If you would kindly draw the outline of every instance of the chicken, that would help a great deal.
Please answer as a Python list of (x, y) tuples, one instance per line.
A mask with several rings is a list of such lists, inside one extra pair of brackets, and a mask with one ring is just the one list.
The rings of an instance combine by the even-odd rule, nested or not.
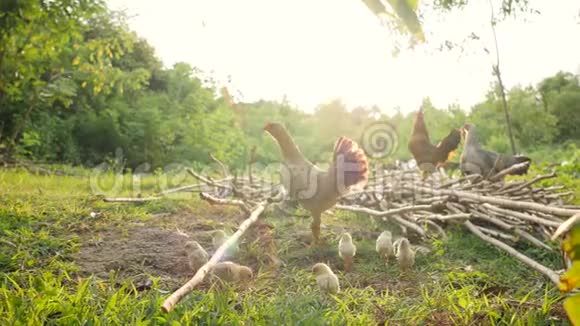
[(459, 129), (454, 129), (435, 146), (431, 143), (427, 129), (424, 120), (423, 108), (420, 108), (416, 115), (411, 136), (407, 147), (415, 159), (422, 175), (422, 180), (424, 180), (440, 166), (450, 159), (457, 148), (461, 140), (461, 133)]
[(399, 265), (402, 270), (407, 270), (411, 269), (414, 265), (415, 261), (415, 253), (412, 249), (410, 244), (407, 238), (401, 238), (398, 243), (397, 252), (397, 260)]
[[(463, 152), (460, 159), (460, 170), (465, 175), (478, 174), (486, 178), (490, 177), (507, 168), (519, 163), (527, 162), (531, 162), (530, 158), (521, 155), (501, 154), (483, 149), (477, 139), (476, 129), (474, 125), (467, 123), (462, 127), (462, 134), (465, 138), (465, 143)], [(512, 172), (513, 175), (522, 175), (527, 173), (529, 168), (530, 164)]]
[(338, 248), (339, 252), (339, 256), (343, 259), (345, 271), (350, 272), (352, 269), (354, 256), (356, 255), (356, 247), (352, 240), (352, 236), (348, 233), (343, 233), (339, 242)]
[(220, 262), (214, 265), (210, 272), (210, 280), (213, 282), (220, 280), (225, 282), (238, 283), (247, 283), (253, 276), (253, 272), (251, 268), (231, 262), (232, 261), (226, 261), (224, 262)]
[(337, 294), (340, 290), (339, 282), (338, 278), (332, 271), (329, 266), (323, 263), (318, 263), (313, 266), (312, 270), (315, 275), (316, 280), (319, 288), (323, 293)]
[(285, 128), (280, 123), (267, 123), (264, 128), (278, 143), (284, 160), (284, 165), (282, 169), (282, 181), (290, 199), (297, 199), (302, 206), (311, 213), (313, 220), (311, 224), (311, 229), (314, 239), (313, 244), (319, 243), (320, 235), (321, 214), (335, 205), (339, 197), (347, 193), (352, 187), (365, 185), (368, 179), (368, 163), (364, 151), (360, 149), (357, 143), (345, 137), (340, 137), (336, 142), (334, 148), (333, 161), (328, 170), (324, 171), (316, 166), (306, 159)]
[(187, 255), (189, 264), (194, 273), (195, 272), (204, 265), (208, 261), (209, 257), (208, 253), (204, 249), (197, 241), (189, 241), (185, 244), (185, 248)]
[(383, 231), (377, 239), (376, 244), (376, 250), (379, 255), (383, 259), (388, 263), (389, 258), (394, 256), (394, 247), (392, 241), (392, 236), (391, 232), (387, 231)]

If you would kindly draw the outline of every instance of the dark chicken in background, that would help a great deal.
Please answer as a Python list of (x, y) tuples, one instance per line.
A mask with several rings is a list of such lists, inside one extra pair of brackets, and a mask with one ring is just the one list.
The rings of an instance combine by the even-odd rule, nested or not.
[[(476, 129), (474, 125), (466, 123), (461, 130), (465, 140), (463, 152), (460, 159), (460, 167), (461, 171), (464, 175), (477, 174), (487, 178), (518, 163), (529, 162), (531, 163), (531, 159), (525, 156), (521, 155), (502, 154), (495, 152), (483, 149), (477, 139)], [(523, 175), (527, 173), (530, 165), (529, 163), (523, 167), (514, 171), (509, 174), (516, 175)]]
[(333, 161), (328, 170), (322, 170), (306, 159), (285, 128), (280, 123), (269, 123), (263, 128), (278, 142), (284, 161), (284, 165), (282, 173), (282, 182), (289, 195), (290, 199), (296, 199), (307, 210), (311, 212), (313, 218), (311, 228), (315, 243), (319, 242), (320, 234), (321, 214), (335, 205), (339, 197), (347, 193), (352, 186), (359, 185), (364, 186), (368, 179), (368, 162), (363, 150), (352, 140), (341, 136), (336, 142), (334, 148)]
[(420, 108), (416, 115), (411, 136), (408, 144), (408, 148), (416, 161), (422, 175), (422, 180), (424, 180), (439, 167), (443, 165), (452, 155), (459, 145), (461, 140), (461, 132), (457, 129), (451, 130), (449, 134), (439, 142), (436, 146), (431, 143), (424, 119), (423, 108)]

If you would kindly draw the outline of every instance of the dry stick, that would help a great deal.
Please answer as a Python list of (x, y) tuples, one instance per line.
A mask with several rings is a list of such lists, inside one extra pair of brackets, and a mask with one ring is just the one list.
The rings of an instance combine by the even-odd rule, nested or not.
[(164, 312), (170, 312), (180, 300), (192, 291), (197, 285), (201, 283), (214, 265), (219, 262), (229, 247), (239, 240), (239, 239), (250, 226), (257, 221), (260, 215), (265, 210), (265, 203), (262, 203), (255, 208), (247, 219), (241, 224), (236, 232), (225, 242), (218, 248), (209, 261), (200, 268), (191, 279), (167, 298), (163, 303), (162, 308)]
[(358, 207), (343, 205), (336, 205), (335, 208), (338, 209), (345, 210), (353, 212), (362, 213), (368, 214), (373, 216), (382, 217), (384, 221), (388, 220), (387, 217), (388, 215), (390, 220), (391, 219), (397, 223), (401, 225), (412, 229), (419, 234), (424, 237), (425, 236), (425, 232), (421, 227), (410, 221), (401, 218), (397, 216), (391, 216), (392, 214), (391, 212), (396, 210), (392, 210), (384, 212), (371, 209), (363, 207)]
[[(540, 212), (534, 212), (534, 214), (533, 215), (547, 220), (556, 222), (561, 224), (564, 221), (560, 218), (549, 214), (547, 214)], [(578, 210), (579, 211), (580, 213), (580, 210)]]
[[(229, 175), (228, 170), (223, 162), (222, 162), (210, 153), (209, 154), (210, 158), (215, 162), (220, 165), (223, 174), (226, 179)], [(229, 183), (232, 185), (230, 187), (234, 194), (234, 196), (240, 197), (244, 199), (246, 199), (246, 195), (242, 192), (235, 186), (237, 175), (236, 176), (233, 182)]]
[(471, 218), (471, 214), (469, 213), (455, 213), (457, 214), (441, 215), (433, 215), (427, 216), (421, 219), (423, 219), (436, 220), (444, 222), (449, 221), (459, 220), (463, 222), (462, 220), (466, 220)]
[(478, 218), (484, 220), (493, 224), (505, 230), (514, 232), (517, 235), (527, 240), (531, 243), (540, 248), (547, 249), (545, 250), (553, 251), (552, 248), (533, 236), (529, 233), (514, 226), (504, 222), (494, 217), (488, 216), (480, 212), (476, 211), (472, 213)]
[(391, 219), (400, 225), (404, 226), (413, 230), (422, 237), (426, 237), (426, 234), (424, 230), (418, 225), (412, 222), (397, 216), (392, 216), (388, 217), (382, 216), (383, 221), (388, 221), (388, 219)]
[(508, 168), (503, 170), (489, 178), (490, 181), (495, 181), (499, 180), (503, 177), (510, 174), (515, 171), (519, 169), (523, 168), (529, 165), (529, 162), (524, 162), (522, 163), (516, 164)]
[(555, 221), (549, 220), (535, 216), (516, 211), (503, 209), (492, 205), (485, 202), (482, 206), (490, 210), (506, 216), (509, 216), (528, 221), (553, 227), (557, 227), (562, 223)]
[(556, 239), (563, 234), (567, 233), (570, 229), (578, 223), (580, 223), (580, 213), (578, 213), (573, 216), (559, 226), (550, 239), (554, 240)]
[(520, 185), (526, 183), (523, 181), (516, 181), (518, 182), (513, 182), (504, 184), (503, 186), (496, 190), (496, 193), (500, 194), (504, 192), (509, 192), (514, 188), (520, 186)]
[(469, 230), (477, 236), (484, 241), (489, 243), (505, 251), (509, 254), (522, 262), (537, 271), (549, 278), (556, 286), (559, 282), (559, 277), (557, 273), (545, 266), (520, 253), (512, 247), (508, 245), (503, 242), (486, 235), (479, 230), (476, 226), (469, 221), (466, 221), (464, 224)]
[(414, 211), (424, 210), (428, 210), (432, 209), (432, 205), (423, 205), (407, 206), (399, 208), (389, 210), (385, 211), (379, 211), (371, 209), (364, 207), (357, 207), (342, 205), (336, 205), (337, 209), (347, 210), (355, 212), (359, 212), (381, 217), (386, 217)]
[(479, 177), (478, 175), (470, 175), (457, 179), (453, 180), (443, 184), (438, 187), (439, 189), (448, 188), (456, 184), (462, 183), (462, 182), (466, 181), (470, 181), (475, 179)]
[(446, 233), (442, 227), (433, 221), (428, 219), (421, 218), (416, 221), (418, 222), (422, 222), (427, 224), (431, 226), (437, 230), (441, 235), (443, 239), (447, 240), (448, 238)]
[(198, 188), (196, 187), (201, 187), (206, 186), (203, 184), (191, 184), (193, 185), (188, 185), (175, 188), (171, 188), (160, 192), (161, 195), (165, 195), (178, 192), (183, 192), (188, 191), (194, 189)]
[(571, 196), (575, 195), (575, 192), (571, 191), (567, 191), (567, 192), (556, 193), (543, 196), (545, 197), (543, 198), (552, 199), (556, 199), (562, 197)]
[(537, 176), (531, 180), (528, 181), (514, 188), (504, 190), (497, 193), (496, 194), (498, 195), (515, 192), (523, 189), (529, 186), (542, 180), (548, 179), (556, 177), (556, 174), (557, 173), (553, 172), (547, 175), (541, 175)]
[(217, 198), (206, 193), (201, 192), (200, 194), (200, 198), (207, 201), (208, 202), (213, 205), (219, 205), (236, 206), (241, 208), (245, 213), (250, 213), (251, 211), (250, 210), (244, 202), (240, 200), (230, 199), (225, 199)]
[(105, 202), (110, 202), (131, 203), (138, 203), (152, 201), (159, 200), (163, 198), (161, 197), (146, 197), (140, 198), (124, 197), (120, 197), (118, 198), (103, 198), (104, 203)]
[(475, 225), (478, 229), (484, 233), (494, 237), (496, 238), (500, 238), (511, 241), (515, 242), (518, 240), (513, 236), (509, 235), (499, 231), (476, 225)]
[(189, 168), (188, 167), (187, 172), (190, 174), (195, 178), (202, 182), (203, 182), (211, 186), (231, 190), (233, 190), (231, 186), (223, 185), (218, 183), (218, 182), (211, 180), (208, 179), (198, 174), (193, 170)]
[[(545, 213), (568, 217), (580, 212), (577, 210), (565, 209), (557, 207), (553, 207), (535, 203), (510, 200), (501, 198), (470, 193), (465, 191), (449, 190), (442, 189), (442, 190), (431, 189), (426, 187), (414, 187), (417, 190), (437, 196), (447, 195), (456, 196), (463, 199), (468, 199), (483, 203), (488, 203), (501, 206), (518, 209), (523, 209), (539, 211)], [(411, 189), (412, 187), (405, 187)]]
[(227, 169), (225, 165), (211, 153), (209, 153), (209, 156), (211, 160), (217, 163), (220, 167), (222, 171), (223, 177), (226, 178), (229, 176), (228, 170)]

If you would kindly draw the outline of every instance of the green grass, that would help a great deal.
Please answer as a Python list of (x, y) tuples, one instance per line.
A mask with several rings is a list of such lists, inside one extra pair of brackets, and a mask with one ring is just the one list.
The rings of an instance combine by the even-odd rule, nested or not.
[[(435, 241), (421, 244), (431, 248), (431, 254), (418, 256), (415, 271), (402, 276), (395, 265), (386, 266), (379, 261), (374, 249), (375, 237), (385, 228), (398, 232), (394, 226), (372, 220), (367, 216), (340, 212), (322, 217), (327, 245), (317, 250), (306, 248), (294, 239), (295, 232), (308, 230), (309, 219), (279, 216), (268, 210), (264, 219), (273, 225), (279, 256), (286, 264), (277, 274), (260, 265), (261, 251), (248, 236), (242, 240), (240, 253), (234, 260), (253, 267), (257, 276), (246, 289), (227, 288), (221, 291), (205, 285), (188, 296), (169, 314), (162, 313), (160, 307), (169, 292), (188, 277), (170, 280), (153, 266), (115, 271), (105, 270), (97, 275), (87, 274), (78, 258), (79, 251), (94, 242), (106, 249), (106, 233), (117, 229), (122, 239), (140, 238), (135, 230), (154, 229), (173, 231), (177, 228), (200, 239), (202, 245), (207, 246), (209, 239), (200, 232), (224, 226), (233, 229), (245, 217), (234, 208), (210, 206), (190, 194), (143, 204), (124, 204), (104, 203), (92, 192), (88, 180), (74, 177), (37, 176), (21, 170), (0, 170), (0, 325), (185, 325), (189, 324), (266, 325), (298, 324), (303, 325), (371, 325), (376, 324), (399, 325), (569, 325), (561, 307), (558, 291), (541, 276), (499, 251), (483, 243), (459, 227), (448, 230), (450, 238), (446, 241)], [(329, 263), (341, 281), (341, 292), (333, 297), (320, 295), (309, 268), (318, 261)], [(351, 232), (358, 247), (354, 272), (344, 274), (337, 253), (338, 236), (343, 228)], [(518, 248), (545, 264), (556, 267), (562, 266), (557, 256), (541, 253), (532, 248)], [(145, 196), (159, 190), (157, 179), (150, 177), (142, 181), (140, 192)], [(146, 276), (154, 280), (150, 290), (137, 291), (135, 279)], [(121, 196), (133, 196), (130, 178), (124, 177)], [(91, 217), (90, 212), (99, 212), (98, 217)], [(114, 177), (105, 176), (111, 184)]]

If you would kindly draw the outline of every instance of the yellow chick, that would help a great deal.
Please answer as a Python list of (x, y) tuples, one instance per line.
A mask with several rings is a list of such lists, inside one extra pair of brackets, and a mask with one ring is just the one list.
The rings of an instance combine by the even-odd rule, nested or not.
[(339, 281), (337, 276), (333, 273), (329, 266), (323, 263), (316, 263), (312, 268), (312, 270), (315, 275), (316, 280), (319, 288), (323, 293), (328, 293), (335, 294), (340, 291)]
[[(212, 239), (212, 243), (214, 250), (216, 250), (228, 240), (229, 236), (222, 230), (216, 230), (213, 234)], [(225, 257), (232, 257), (236, 254), (238, 250), (238, 246), (236, 242), (226, 249), (226, 252)]]
[(212, 237), (212, 242), (214, 250), (217, 250), (227, 239), (228, 238), (226, 234), (223, 230), (215, 230)]
[(354, 256), (356, 255), (356, 247), (352, 241), (351, 234), (346, 232), (342, 234), (338, 247), (339, 255), (343, 260), (344, 264), (344, 269), (348, 272), (352, 270)]
[(397, 253), (397, 260), (401, 269), (403, 270), (407, 270), (411, 269), (414, 265), (415, 261), (415, 254), (411, 247), (411, 246), (407, 238), (401, 238), (398, 244)]
[(253, 272), (251, 268), (228, 261), (224, 262), (220, 262), (213, 266), (210, 272), (210, 279), (215, 282), (219, 279), (225, 282), (242, 283), (246, 283), (253, 278)]
[(376, 250), (379, 255), (383, 259), (388, 263), (389, 258), (395, 256), (394, 250), (394, 246), (392, 242), (392, 235), (390, 231), (383, 231), (379, 236), (376, 241)]
[(185, 244), (185, 248), (189, 264), (194, 273), (206, 263), (209, 259), (209, 255), (200, 244), (196, 241), (189, 241)]

